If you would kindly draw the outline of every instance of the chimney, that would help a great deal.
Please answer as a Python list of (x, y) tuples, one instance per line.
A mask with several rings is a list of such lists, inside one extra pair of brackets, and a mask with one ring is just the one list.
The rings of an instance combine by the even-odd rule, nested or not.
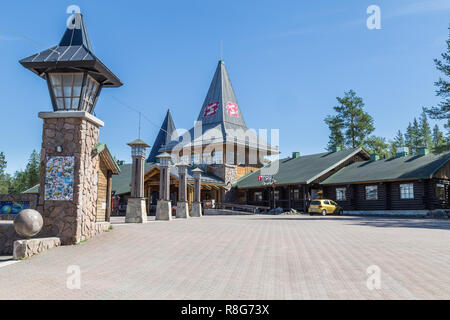
[(418, 155), (423, 156), (429, 154), (429, 149), (425, 147), (421, 147), (419, 148), (418, 149)]
[(341, 151), (341, 147), (339, 146), (333, 146), (331, 150), (331, 152), (336, 152)]
[(379, 158), (380, 158), (378, 154), (375, 153), (370, 155), (370, 160), (371, 162), (379, 160)]
[(397, 158), (402, 157), (409, 155), (409, 148), (407, 147), (399, 147), (397, 150), (396, 156)]
[(300, 152), (293, 152), (292, 155), (293, 160), (294, 159), (300, 157)]

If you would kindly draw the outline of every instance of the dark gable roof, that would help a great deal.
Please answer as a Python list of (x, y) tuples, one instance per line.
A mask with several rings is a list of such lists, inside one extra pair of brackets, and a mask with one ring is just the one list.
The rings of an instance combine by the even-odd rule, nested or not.
[(411, 156), (379, 160), (371, 162), (372, 161), (359, 162), (348, 165), (322, 182), (323, 185), (330, 184), (345, 184), (350, 183), (384, 181), (395, 180), (422, 179), (431, 178), (437, 170), (438, 170), (450, 160), (450, 152), (446, 152), (439, 154), (432, 154)]
[[(119, 165), (120, 170), (120, 174), (112, 176), (112, 191), (115, 191), (115, 194), (120, 195), (130, 193), (131, 191), (130, 182), (131, 184), (131, 173), (132, 165), (130, 164)], [(201, 181), (205, 183), (215, 184), (220, 185), (224, 185), (224, 181), (219, 178), (209, 174), (203, 173), (201, 177)], [(173, 177), (178, 179), (178, 168), (172, 165), (170, 168), (170, 175)], [(153, 167), (158, 166), (156, 163), (149, 163), (145, 163), (144, 171), (145, 173), (152, 169)], [(188, 167), (188, 171), (187, 178), (188, 182), (192, 182), (192, 184), (194, 180), (192, 172), (193, 167)]]
[(19, 61), (25, 68), (29, 69), (41, 77), (45, 77), (44, 72), (48, 71), (56, 67), (60, 70), (65, 70), (70, 71), (83, 69), (84, 70), (93, 71), (92, 75), (105, 87), (117, 87), (122, 85), (121, 81), (97, 58), (93, 52), (92, 47), (87, 32), (83, 16), (75, 12), (74, 17), (80, 21), (79, 28), (67, 28), (59, 44), (51, 48), (23, 59)]
[(156, 156), (160, 153), (159, 150), (164, 146), (168, 144), (172, 140), (172, 136), (178, 138), (176, 134), (176, 128), (169, 108), (166, 114), (165, 118), (154, 142), (152, 148), (146, 161), (149, 162), (156, 162), (157, 160)]
[[(368, 154), (361, 148), (356, 148), (335, 152), (330, 152), (301, 156), (297, 158), (293, 158), (281, 159), (273, 163), (279, 166), (278, 173), (272, 176), (276, 180), (276, 185), (299, 184), (310, 183), (339, 165), (340, 164), (356, 154), (361, 152), (368, 156)], [(261, 173), (261, 169), (239, 180), (234, 184), (239, 188), (263, 187), (262, 181), (258, 181), (258, 177)]]

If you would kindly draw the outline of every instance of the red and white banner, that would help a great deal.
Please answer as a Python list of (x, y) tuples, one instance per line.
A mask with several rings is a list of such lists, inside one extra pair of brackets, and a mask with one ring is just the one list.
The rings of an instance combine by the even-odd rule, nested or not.
[(219, 106), (220, 103), (219, 102), (216, 102), (208, 104), (206, 108), (205, 107), (204, 117), (207, 117), (215, 115)]
[(233, 102), (228, 102), (226, 108), (227, 108), (227, 112), (229, 116), (234, 117), (238, 117), (238, 108), (237, 104), (231, 103)]

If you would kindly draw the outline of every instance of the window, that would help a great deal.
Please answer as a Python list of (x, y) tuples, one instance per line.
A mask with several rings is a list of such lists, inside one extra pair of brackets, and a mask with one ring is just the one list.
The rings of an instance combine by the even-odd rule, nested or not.
[(234, 164), (234, 152), (230, 151), (232, 152), (227, 151), (226, 154), (226, 163), (229, 164)]
[(221, 151), (215, 151), (217, 152), (213, 152), (213, 163), (216, 164), (222, 164), (223, 162), (223, 152)]
[(83, 73), (51, 73), (49, 74), (57, 107), (60, 110), (78, 110), (81, 93), (82, 84), (83, 80)]
[(263, 200), (263, 196), (262, 192), (255, 192), (254, 195), (254, 201), (261, 201)]
[(323, 203), (326, 205), (330, 205), (330, 202), (328, 200), (324, 200)]
[(212, 162), (212, 158), (210, 153), (203, 153), (202, 156), (202, 163), (205, 164), (211, 164)]
[(408, 183), (410, 184), (400, 184), (400, 199), (414, 199), (414, 191), (413, 183)]
[(376, 186), (372, 185), (374, 186), (366, 186), (365, 188), (366, 196), (366, 200), (378, 200), (378, 186), (374, 185)]
[(435, 193), (437, 198), (441, 200), (445, 200), (445, 185), (443, 184), (438, 183), (436, 184)]
[(320, 207), (321, 203), (321, 202), (316, 200), (314, 201), (313, 202), (312, 200), (311, 205), (319, 205)]
[(339, 201), (345, 201), (346, 199), (346, 188), (344, 187), (340, 187), (342, 188), (336, 188), (336, 200)]
[(184, 155), (182, 156), (181, 157), (181, 162), (185, 163), (189, 163), (189, 157), (188, 155)]
[(275, 190), (274, 193), (274, 200), (279, 200), (280, 198), (280, 191), (279, 190)]
[(294, 200), (299, 200), (300, 198), (300, 194), (299, 189), (294, 189), (293, 192), (294, 196)]
[(200, 154), (192, 154), (191, 157), (191, 163), (194, 164), (200, 164)]
[(83, 97), (83, 101), (82, 110), (84, 110), (88, 112), (92, 112), (92, 111), (99, 87), (99, 83), (92, 78), (92, 77), (88, 75)]

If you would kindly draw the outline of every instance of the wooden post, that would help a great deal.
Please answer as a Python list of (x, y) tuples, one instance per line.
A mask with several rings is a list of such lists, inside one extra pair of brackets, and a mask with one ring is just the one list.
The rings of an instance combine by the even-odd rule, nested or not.
[(110, 171), (108, 171), (107, 176), (107, 189), (106, 208), (106, 212), (105, 221), (110, 222), (112, 199), (112, 172)]

